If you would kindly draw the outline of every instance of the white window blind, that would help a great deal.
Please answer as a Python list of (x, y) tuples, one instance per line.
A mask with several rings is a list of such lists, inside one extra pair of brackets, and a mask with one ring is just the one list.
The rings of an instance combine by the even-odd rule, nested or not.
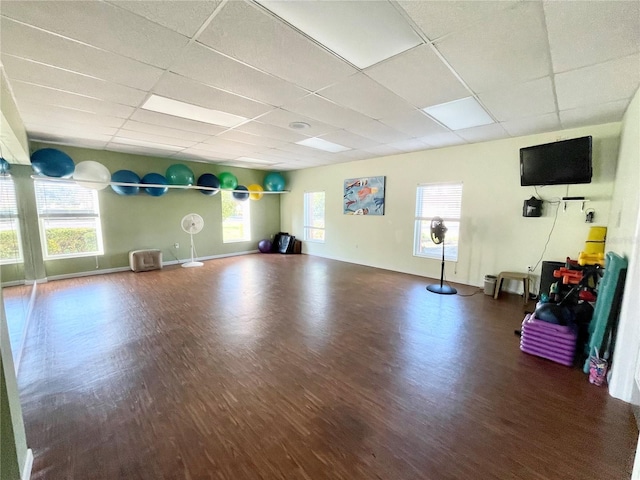
[(434, 217), (441, 217), (448, 230), (445, 236), (445, 259), (457, 262), (458, 254), (458, 244), (461, 214), (463, 185), (459, 183), (439, 183), (437, 184), (426, 184), (417, 186), (415, 221), (414, 255), (430, 258), (441, 258), (443, 246), (432, 243), (430, 231), (431, 221)]
[(325, 192), (306, 192), (304, 195), (304, 236), (305, 240), (323, 243), (325, 239)]
[(17, 200), (13, 178), (9, 175), (0, 176), (0, 264), (22, 263), (23, 259), (18, 215)]
[(97, 191), (74, 184), (35, 181), (38, 212), (41, 216), (52, 217), (57, 216), (68, 217), (95, 216), (99, 214), (97, 195)]

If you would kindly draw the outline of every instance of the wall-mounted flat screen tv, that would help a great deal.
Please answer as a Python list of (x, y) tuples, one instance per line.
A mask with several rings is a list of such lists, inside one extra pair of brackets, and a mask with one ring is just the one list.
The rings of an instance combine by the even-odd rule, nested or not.
[(578, 138), (523, 148), (520, 151), (520, 170), (522, 186), (590, 183), (592, 178), (592, 136)]

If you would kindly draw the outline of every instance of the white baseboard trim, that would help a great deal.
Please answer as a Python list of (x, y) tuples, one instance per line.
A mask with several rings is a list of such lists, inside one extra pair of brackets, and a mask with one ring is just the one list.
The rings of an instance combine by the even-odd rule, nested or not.
[(17, 351), (15, 364), (14, 366), (17, 379), (19, 373), (19, 369), (25, 346), (29, 327), (30, 326), (32, 314), (36, 298), (37, 290), (37, 283), (32, 283), (32, 289), (25, 316), (25, 322), (22, 333), (22, 339)]
[(23, 280), (17, 280), (15, 281), (2, 282), (1, 284), (2, 288), (10, 287), (19, 286), (27, 284), (27, 282)]
[(32, 450), (28, 448), (22, 471), (21, 480), (29, 480), (31, 476), (31, 473), (34, 459)]

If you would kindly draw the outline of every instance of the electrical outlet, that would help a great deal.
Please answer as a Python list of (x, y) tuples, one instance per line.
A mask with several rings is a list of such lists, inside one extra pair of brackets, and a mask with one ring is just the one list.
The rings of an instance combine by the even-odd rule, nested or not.
[(174, 242), (174, 247), (175, 249), (179, 249), (179, 244), (177, 241), (175, 244)]

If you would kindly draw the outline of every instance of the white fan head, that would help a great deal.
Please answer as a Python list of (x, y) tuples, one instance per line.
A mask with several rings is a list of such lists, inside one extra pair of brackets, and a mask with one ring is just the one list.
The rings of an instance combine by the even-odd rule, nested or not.
[(191, 234), (195, 234), (199, 233), (202, 229), (204, 225), (204, 221), (202, 217), (198, 214), (194, 213), (186, 214), (181, 221), (181, 226), (183, 230), (187, 233)]

